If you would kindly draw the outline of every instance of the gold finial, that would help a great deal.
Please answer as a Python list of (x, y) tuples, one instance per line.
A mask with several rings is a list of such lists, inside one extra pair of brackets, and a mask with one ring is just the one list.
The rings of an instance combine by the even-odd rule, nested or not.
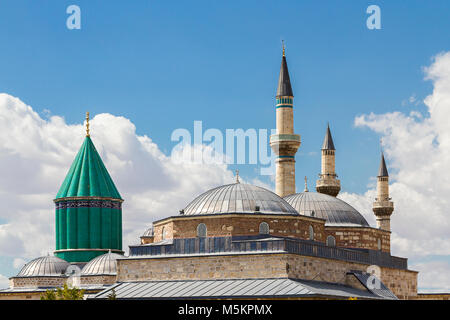
[(283, 58), (285, 55), (285, 49), (284, 40), (282, 40), (282, 46), (283, 54)]
[(239, 170), (234, 171), (236, 172), (236, 183), (240, 183), (239, 178)]
[(305, 187), (304, 192), (309, 192), (307, 185), (307, 177), (306, 175), (304, 179), (305, 181)]
[(86, 136), (89, 137), (90, 137), (89, 126), (89, 112), (86, 112)]

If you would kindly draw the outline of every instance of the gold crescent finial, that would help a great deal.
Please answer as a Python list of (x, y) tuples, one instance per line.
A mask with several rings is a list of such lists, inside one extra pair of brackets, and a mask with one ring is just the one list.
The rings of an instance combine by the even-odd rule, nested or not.
[(285, 55), (285, 49), (284, 40), (282, 40), (282, 46), (283, 54), (283, 58)]
[(89, 112), (86, 112), (86, 137), (90, 137), (89, 122)]

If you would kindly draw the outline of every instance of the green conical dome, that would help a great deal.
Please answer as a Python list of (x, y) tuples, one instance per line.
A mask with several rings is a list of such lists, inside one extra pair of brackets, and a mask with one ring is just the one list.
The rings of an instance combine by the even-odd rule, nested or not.
[(98, 197), (105, 198), (122, 199), (92, 141), (89, 136), (86, 136), (85, 140), (74, 161), (66, 177), (57, 194), (56, 199), (71, 197)]

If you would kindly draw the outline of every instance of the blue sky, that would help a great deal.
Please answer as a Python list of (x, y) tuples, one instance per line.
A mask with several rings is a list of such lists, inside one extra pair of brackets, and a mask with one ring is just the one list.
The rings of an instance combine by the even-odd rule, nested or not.
[[(381, 134), (368, 125), (355, 127), (355, 117), (372, 113), (383, 114), (399, 111), (406, 115), (411, 111), (422, 111), (424, 118), (430, 115), (422, 100), (433, 92), (433, 82), (424, 80), (424, 67), (432, 65), (432, 56), (449, 50), (450, 4), (449, 0), (331, 1), (160, 1), (39, 0), (2, 0), (0, 4), (0, 91), (19, 98), (45, 118), (51, 115), (63, 116), (68, 124), (81, 124), (88, 109), (92, 115), (107, 113), (131, 119), (139, 135), (148, 135), (167, 156), (176, 144), (170, 140), (172, 132), (179, 127), (193, 131), (194, 120), (203, 120), (203, 128), (233, 129), (240, 128), (271, 129), (275, 127), (275, 96), (281, 59), (281, 40), (285, 39), (287, 59), (295, 97), (294, 106), (295, 132), (302, 136), (302, 144), (296, 157), (297, 191), (303, 190), (303, 176), (307, 175), (310, 181), (315, 181), (320, 170), (320, 149), (329, 120), (337, 152), (336, 165), (343, 191), (363, 195), (378, 170)], [(67, 30), (66, 25), (66, 8), (73, 3), (81, 8), (81, 30)], [(374, 4), (381, 8), (381, 30), (370, 30), (366, 27), (367, 7)], [(437, 251), (409, 261), (414, 263), (444, 262), (448, 272), (449, 254)], [(261, 176), (256, 165), (234, 165), (247, 180), (256, 178), (273, 185), (267, 176)], [(410, 225), (392, 222), (402, 239), (414, 240), (413, 228), (421, 224), (413, 216)], [(13, 258), (0, 251), (0, 274), (11, 275), (18, 271), (12, 267)], [(412, 197), (395, 200), (405, 208), (394, 213), (407, 221), (410, 207), (404, 206)], [(387, 161), (390, 174), (402, 168), (389, 167), (392, 162), (388, 154)], [(10, 221), (0, 215), (0, 226)], [(444, 203), (436, 216), (449, 207)], [(127, 193), (126, 187), (118, 185), (121, 193)], [(428, 231), (433, 235), (437, 227), (430, 226)], [(52, 207), (51, 198), (42, 201)], [(407, 132), (409, 127), (404, 122), (401, 127)], [(447, 185), (441, 184), (441, 194)], [(314, 183), (310, 182), (309, 189), (314, 189)], [(409, 247), (401, 248), (409, 254)], [(410, 133), (411, 142), (416, 138)]]
[[(19, 97), (39, 112), (48, 109), (51, 113), (64, 116), (69, 123), (79, 122), (87, 109), (93, 114), (104, 112), (125, 116), (135, 123), (139, 134), (147, 134), (168, 154), (174, 145), (170, 140), (171, 132), (177, 128), (193, 129), (193, 120), (202, 120), (204, 128), (273, 128), (275, 124), (274, 98), (281, 56), (281, 38), (286, 41), (287, 55), (295, 97), (295, 131), (302, 136), (303, 143), (297, 157), (297, 173), (314, 180), (320, 169), (320, 148), (327, 121), (330, 121), (337, 149), (337, 168), (344, 190), (361, 193), (378, 168), (379, 138), (371, 132), (352, 126), (355, 116), (369, 112), (382, 113), (399, 109), (402, 101), (414, 94), (421, 100), (430, 89), (432, 84), (423, 81), (422, 66), (428, 65), (432, 56), (448, 48), (448, 38), (440, 36), (439, 30), (450, 30), (449, 1), (433, 1), (426, 5), (421, 1), (176, 1), (168, 3), (161, 1), (18, 1), (1, 1), (0, 20), (0, 35), (4, 43), (0, 56), (0, 91)], [(366, 29), (366, 9), (372, 3), (381, 7), (382, 30)], [(65, 25), (68, 15), (65, 11), (71, 3), (81, 7), (82, 30), (68, 30)], [(240, 166), (241, 174), (250, 178), (257, 174), (254, 165)], [(302, 188), (303, 180), (298, 179), (298, 188)]]

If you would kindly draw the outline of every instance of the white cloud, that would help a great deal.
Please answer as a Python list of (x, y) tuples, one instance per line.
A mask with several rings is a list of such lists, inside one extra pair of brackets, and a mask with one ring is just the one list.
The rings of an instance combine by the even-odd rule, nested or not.
[(422, 289), (418, 292), (425, 293), (446, 293), (450, 292), (450, 263), (443, 261), (432, 261), (428, 262), (418, 263), (411, 266), (413, 270), (419, 271), (418, 281)]
[[(54, 207), (53, 200), (84, 138), (83, 124), (68, 125), (62, 117), (50, 115), (46, 121), (20, 100), (7, 94), (0, 94), (0, 183), (0, 200), (2, 204), (0, 219), (7, 220), (6, 224), (0, 225), (0, 255), (15, 258), (13, 267), (18, 268), (22, 261), (52, 252), (54, 248)], [(165, 155), (148, 136), (138, 136), (135, 131), (135, 127), (128, 119), (107, 114), (98, 114), (90, 121), (91, 137), (124, 199), (123, 210), (124, 248), (137, 241), (149, 223), (156, 219), (178, 214), (178, 210), (186, 206), (194, 197), (210, 188), (234, 181), (234, 177), (225, 164), (198, 164), (191, 162), (180, 163)]]
[[(424, 68), (425, 78), (433, 83), (433, 92), (425, 98), (424, 102), (428, 109), (429, 115), (423, 116), (420, 112), (414, 111), (407, 115), (400, 112), (393, 112), (379, 115), (373, 114), (359, 116), (355, 120), (355, 125), (359, 127), (367, 127), (381, 135), (390, 172), (391, 182), (390, 188), (395, 207), (392, 217), (392, 253), (402, 256), (419, 259), (428, 255), (442, 255), (450, 257), (450, 214), (448, 208), (450, 208), (450, 132), (450, 51), (434, 57), (431, 66)], [(363, 195), (343, 193), (340, 197), (352, 204), (374, 223), (371, 205), (375, 195), (375, 189), (370, 189)], [(450, 280), (447, 276), (442, 286), (448, 288)], [(449, 264), (439, 265), (449, 273)], [(428, 279), (426, 275), (420, 279)]]
[(0, 274), (0, 289), (4, 289), (9, 287), (9, 279), (6, 277)]

